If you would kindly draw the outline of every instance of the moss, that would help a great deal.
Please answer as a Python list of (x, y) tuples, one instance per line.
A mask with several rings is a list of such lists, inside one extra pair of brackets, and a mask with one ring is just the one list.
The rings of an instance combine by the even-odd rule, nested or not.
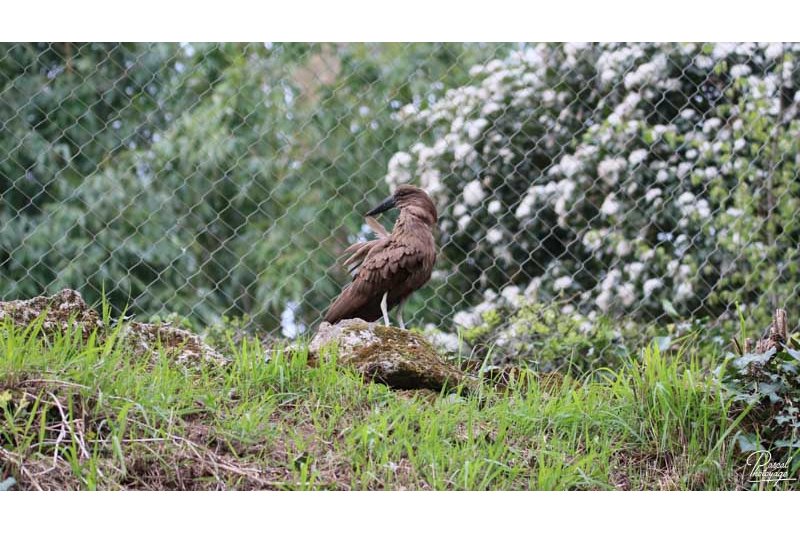
[(345, 326), (337, 335), (343, 337), (349, 334), (369, 331), (372, 335), (350, 344), (351, 351), (339, 349), (338, 362), (353, 367), (368, 379), (385, 384), (398, 389), (413, 389), (426, 388), (438, 391), (444, 389), (449, 390), (457, 387), (465, 381), (465, 374), (457, 368), (441, 359), (432, 345), (421, 334), (382, 325), (354, 323)]

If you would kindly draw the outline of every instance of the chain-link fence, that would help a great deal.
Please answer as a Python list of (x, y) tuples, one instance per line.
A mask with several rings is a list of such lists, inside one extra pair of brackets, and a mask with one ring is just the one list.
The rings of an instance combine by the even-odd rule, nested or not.
[(2, 44), (0, 67), (0, 298), (26, 298), (67, 286), (80, 290), (90, 302), (106, 296), (118, 311), (150, 316), (175, 312), (202, 325), (235, 315), (263, 330), (295, 335), (314, 325), (348, 279), (338, 260), (348, 244), (371, 236), (362, 215), (398, 183), (409, 181), (426, 188), (439, 207), (439, 256), (432, 281), (410, 300), (405, 313), (412, 325), (433, 324), (445, 330), (476, 324), (485, 310), (526, 301), (559, 302), (560, 310), (592, 321), (601, 316), (624, 317), (643, 323), (701, 316), (719, 317), (736, 307), (792, 306), (798, 293), (800, 95), (796, 45), (775, 43), (661, 44), (185, 44), (62, 44)]

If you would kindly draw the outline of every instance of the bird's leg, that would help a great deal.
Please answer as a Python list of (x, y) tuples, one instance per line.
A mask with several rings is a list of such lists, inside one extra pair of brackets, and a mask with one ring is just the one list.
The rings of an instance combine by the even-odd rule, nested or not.
[(404, 300), (399, 303), (397, 313), (398, 322), (401, 329), (406, 329), (405, 326), (403, 318), (403, 309), (405, 301), (406, 300)]
[(382, 312), (384, 320), (385, 326), (389, 327), (390, 325), (388, 312), (387, 305), (388, 291), (383, 296), (380, 305)]

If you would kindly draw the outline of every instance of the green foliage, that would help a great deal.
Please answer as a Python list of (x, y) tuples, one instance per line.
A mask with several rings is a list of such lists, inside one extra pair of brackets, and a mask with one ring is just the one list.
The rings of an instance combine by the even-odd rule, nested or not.
[(734, 329), (734, 325), (713, 323), (706, 319), (673, 322), (661, 325), (624, 320), (614, 320), (607, 316), (599, 316), (591, 320), (577, 312), (573, 306), (565, 302), (537, 303), (518, 297), (511, 300), (495, 297), (491, 301), (483, 304), (481, 313), (458, 312), (456, 319), (462, 322), (458, 337), (434, 330), (425, 331), (433, 342), (444, 352), (462, 356), (467, 355), (496, 364), (526, 365), (541, 371), (562, 371), (578, 376), (601, 369), (617, 370), (637, 354), (630, 352), (630, 347), (648, 343), (652, 340), (661, 351), (677, 358), (698, 357), (702, 366), (708, 367), (716, 361), (710, 354), (718, 354), (727, 343)]
[(763, 353), (746, 352), (740, 354), (728, 353), (725, 360), (716, 372), (733, 403), (734, 412), (746, 414), (745, 424), (737, 439), (742, 451), (766, 450), (771, 452), (775, 461), (789, 463), (792, 476), (800, 471), (800, 348), (800, 338), (789, 339), (788, 345), (771, 348)]
[(543, 371), (570, 370), (579, 375), (587, 371), (607, 366), (617, 368), (630, 355), (623, 343), (623, 332), (611, 320), (602, 319), (593, 324), (574, 312), (563, 312), (558, 304), (526, 303), (516, 307), (511, 306), (496, 308), (483, 312), (481, 324), (463, 330), (463, 338), (475, 348), (475, 355), (482, 358), (489, 354), (494, 363), (528, 363)]
[(472, 64), (492, 55), (499, 46), (465, 45), (267, 44), (252, 45), (227, 44), (165, 45), (1, 45), (0, 50), (0, 117), (6, 133), (0, 141), (0, 275), (3, 281), (2, 296), (30, 297), (67, 286), (80, 289), (89, 302), (98, 302), (103, 284), (114, 306), (140, 314), (176, 312), (204, 325), (214, 323), (221, 314), (250, 315), (260, 326), (274, 331), (288, 302), (296, 300), (298, 321), (314, 322), (345, 280), (343, 271), (334, 275), (336, 259), (361, 230), (360, 210), (385, 192), (377, 189), (390, 154), (413, 138), (399, 129), (390, 116), (400, 103), (425, 98), (433, 85), (466, 82), (466, 71), (452, 68), (454, 61)]
[(310, 368), (302, 345), (291, 353), (273, 349), (267, 359), (259, 342), (247, 337), (230, 346), (231, 362), (226, 366), (182, 365), (160, 353), (151, 358), (130, 356), (123, 344), (68, 332), (46, 340), (37, 335), (36, 327), (23, 330), (6, 323), (0, 329), (0, 479), (13, 476), (22, 488), (73, 489), (461, 489), (465, 490), (576, 489), (733, 489), (742, 487), (736, 470), (742, 466), (729, 443), (735, 427), (713, 382), (697, 361), (666, 356), (656, 347), (645, 349), (640, 362), (632, 359), (615, 371), (578, 381), (525, 372), (500, 391), (488, 385), (468, 396), (395, 392), (335, 366), (335, 357)]

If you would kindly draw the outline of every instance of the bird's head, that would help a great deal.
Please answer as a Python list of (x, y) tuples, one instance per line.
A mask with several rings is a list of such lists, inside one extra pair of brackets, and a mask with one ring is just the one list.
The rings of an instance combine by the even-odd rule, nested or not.
[(386, 211), (397, 206), (402, 212), (406, 212), (418, 218), (430, 226), (436, 224), (438, 217), (436, 208), (429, 195), (422, 189), (411, 185), (403, 184), (398, 186), (393, 195), (389, 196), (379, 205), (368, 212), (365, 216), (372, 216)]

